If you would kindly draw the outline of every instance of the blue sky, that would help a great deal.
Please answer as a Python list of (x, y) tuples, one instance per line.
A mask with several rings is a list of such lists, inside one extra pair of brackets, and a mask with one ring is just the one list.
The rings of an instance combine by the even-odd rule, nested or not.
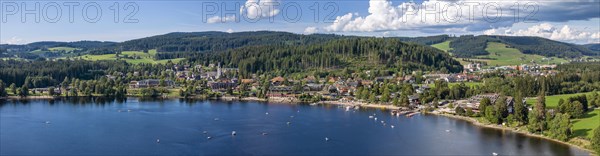
[[(476, 34), (527, 36), (538, 36), (573, 43), (600, 43), (600, 0), (538, 1), (519, 1), (429, 0), (425, 1), (381, 0), (348, 0), (340, 1), (318, 0), (245, 0), (197, 1), (187, 0), (165, 1), (160, 0), (140, 1), (37, 1), (33, 0), (21, 1), (3, 1), (0, 10), (2, 17), (0, 24), (0, 43), (21, 44), (39, 41), (72, 41), (85, 40), (122, 41), (173, 32), (212, 31), (234, 32), (263, 30), (282, 31), (307, 34), (314, 33), (329, 33), (368, 36), (424, 36), (444, 34)], [(103, 10), (96, 22), (97, 9)], [(69, 5), (76, 4), (70, 16)], [(517, 9), (518, 8), (518, 20), (514, 21)], [(126, 20), (128, 14), (133, 12), (132, 17)], [(39, 23), (34, 19), (39, 15)], [(219, 10), (211, 10), (214, 6)], [(318, 20), (314, 21), (316, 13)], [(68, 17), (73, 17), (72, 23)], [(114, 14), (118, 9), (119, 15)], [(117, 16), (118, 22), (113, 21)], [(228, 11), (223, 11), (224, 6)]]

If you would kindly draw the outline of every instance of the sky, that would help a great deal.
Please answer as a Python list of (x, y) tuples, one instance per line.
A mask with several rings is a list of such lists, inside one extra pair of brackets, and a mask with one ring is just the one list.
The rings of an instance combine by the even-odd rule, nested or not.
[(70, 1), (32, 0), (11, 1), (1, 0), (0, 7), (1, 18), (0, 25), (0, 44), (23, 44), (40, 41), (76, 41), (85, 40), (114, 41), (118, 42), (173, 32), (219, 31), (230, 32), (270, 30), (307, 34), (317, 33), (384, 37), (405, 36), (427, 36), (444, 34), (455, 35), (488, 35), (537, 36), (565, 42), (580, 44), (593, 43), (600, 43), (600, 0), (551, 0), (509, 1), (471, 0), (328, 0), (204, 0), (200, 1), (188, 0), (147, 0), (143, 1), (103, 0)]

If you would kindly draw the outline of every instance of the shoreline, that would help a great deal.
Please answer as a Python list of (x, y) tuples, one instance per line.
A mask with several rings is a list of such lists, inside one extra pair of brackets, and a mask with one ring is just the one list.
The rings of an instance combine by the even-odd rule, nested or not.
[(475, 126), (477, 126), (483, 128), (487, 128), (505, 131), (509, 131), (515, 133), (527, 136), (528, 137), (534, 137), (554, 142), (559, 143), (570, 146), (575, 147), (584, 151), (589, 152), (590, 155), (594, 155), (595, 153), (594, 151), (573, 143), (569, 142), (570, 141), (577, 138), (573, 138), (569, 139), (569, 141), (562, 141), (538, 134), (533, 134), (529, 132), (525, 131), (520, 130), (522, 129), (517, 129), (510, 127), (506, 127), (481, 123), (474, 118), (470, 117), (460, 116), (444, 113), (435, 113), (429, 112), (431, 113), (426, 113), (429, 114), (436, 115), (458, 120), (462, 120), (470, 123)]
[[(595, 154), (600, 156), (600, 154), (597, 154), (592, 150), (576, 144), (569, 142), (578, 138), (572, 138), (568, 141), (562, 141), (538, 134), (533, 134), (523, 130), (514, 128), (495, 125), (485, 124), (478, 121), (475, 118), (455, 115), (441, 112), (428, 112), (424, 114), (428, 114), (441, 116), (457, 120), (462, 120), (470, 123), (474, 126), (484, 128), (488, 128), (505, 131), (509, 131), (515, 133), (521, 134), (530, 137), (534, 137), (551, 141), (578, 148), (584, 151), (589, 152), (590, 156)], [(266, 102), (270, 104), (276, 103), (285, 104), (300, 104), (304, 102), (299, 101), (295, 98), (285, 97), (270, 97), (266, 99), (255, 97), (243, 97), (243, 98), (231, 96), (224, 96), (215, 98), (216, 100), (229, 101), (247, 101)], [(358, 106), (362, 108), (368, 108), (388, 110), (399, 110), (401, 107), (390, 105), (373, 104), (353, 101), (352, 102), (330, 101), (320, 101), (313, 104), (332, 105), (345, 106), (349, 106), (353, 107)], [(63, 96), (34, 96), (22, 97), (14, 96), (10, 96), (5, 98), (0, 98), (0, 99), (23, 100), (51, 100), (59, 98), (63, 98)], [(169, 97), (164, 97), (161, 99), (181, 99), (183, 98)], [(130, 97), (136, 97), (134, 96), (127, 96)], [(590, 142), (585, 140), (583, 141)]]

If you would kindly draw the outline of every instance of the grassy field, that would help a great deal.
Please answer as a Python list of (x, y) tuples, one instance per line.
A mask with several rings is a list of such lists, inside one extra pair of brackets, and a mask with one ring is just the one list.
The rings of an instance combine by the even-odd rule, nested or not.
[[(600, 123), (600, 110), (596, 109), (596, 110), (588, 112), (586, 114), (583, 118), (579, 119), (573, 119), (572, 121), (573, 125), (572, 130), (574, 134), (574, 136), (583, 137), (591, 137), (593, 131)], [(550, 96), (546, 96), (546, 104), (547, 108), (556, 108), (558, 104), (558, 102), (561, 98), (566, 100), (570, 97), (584, 94), (588, 95), (592, 92), (586, 92), (588, 93), (566, 94), (556, 95)], [(537, 99), (533, 98), (529, 98), (526, 100), (528, 105), (532, 105), (536, 103)]]
[(60, 51), (71, 52), (75, 50), (78, 50), (78, 48), (66, 47), (54, 47), (52, 48), (48, 48), (48, 50), (53, 51)]
[[(447, 41), (436, 44), (431, 45), (432, 47), (442, 50), (442, 51), (447, 52), (452, 56), (454, 55), (448, 51), (453, 50), (453, 48), (451, 48), (449, 44), (450, 44), (451, 41), (449, 40)], [(470, 63), (468, 62), (462, 61), (462, 59), (458, 58), (453, 58), (458, 61), (459, 61), (461, 65), (466, 65)]]
[(430, 45), (433, 47), (441, 50), (447, 52), (450, 50), (452, 50), (449, 45), (451, 41), (450, 40), (436, 44)]
[(129, 63), (137, 64), (142, 63), (155, 63), (153, 64), (161, 63), (165, 63), (169, 61), (176, 63), (184, 59), (184, 58), (171, 59), (159, 60), (154, 60), (154, 55), (156, 54), (156, 50), (149, 50), (147, 54), (141, 51), (122, 51), (118, 58), (116, 54), (93, 55), (84, 55), (77, 58), (79, 58), (87, 60), (94, 60), (92, 61), (101, 60), (124, 60)]
[[(588, 95), (592, 92), (589, 92), (585, 93), (567, 94), (556, 95), (548, 96), (544, 97), (546, 98), (546, 106), (549, 108), (556, 108), (558, 104), (558, 102), (561, 98), (565, 100), (566, 100), (570, 97), (584, 94)], [(534, 105), (537, 101), (538, 100), (534, 97), (526, 99), (526, 103), (529, 105)]]
[(52, 48), (48, 48), (48, 51), (43, 51), (40, 49), (35, 50), (30, 52), (30, 53), (37, 54), (41, 54), (45, 52), (59, 52), (70, 53), (76, 50), (80, 50), (78, 48), (66, 47), (54, 47)]
[[(534, 62), (540, 64), (559, 64), (562, 62), (568, 62), (565, 60), (560, 58), (552, 57), (550, 61), (543, 60), (544, 56), (537, 55), (525, 54), (521, 53), (518, 49), (512, 48), (508, 48), (505, 44), (501, 43), (493, 42), (488, 42), (486, 50), (491, 54), (480, 56), (478, 60), (487, 62), (489, 66), (496, 66), (515, 65), (528, 64)], [(482, 59), (484, 58), (491, 58), (489, 59)]]
[(572, 129), (574, 136), (585, 137), (589, 137), (587, 138), (591, 139), (593, 130), (599, 126), (600, 122), (600, 110), (596, 108), (596, 110), (588, 112), (582, 119), (576, 119), (572, 120), (573, 125)]

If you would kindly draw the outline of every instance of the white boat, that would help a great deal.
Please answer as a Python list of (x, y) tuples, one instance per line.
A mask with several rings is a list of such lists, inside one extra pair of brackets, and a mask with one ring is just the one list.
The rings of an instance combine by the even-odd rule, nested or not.
[(160, 140), (158, 139), (155, 141), (158, 143), (160, 143)]
[(207, 131), (203, 131), (203, 134), (207, 134)]
[(448, 129), (444, 131), (449, 132), (451, 131)]
[(213, 138), (209, 136), (208, 138), (207, 136), (207, 140), (209, 140)]
[(394, 128), (396, 126), (392, 125), (391, 124), (391, 128)]
[(236, 135), (236, 131), (232, 131), (231, 135), (234, 136)]
[(499, 153), (493, 152), (492, 155), (497, 156), (498, 154)]
[(329, 141), (329, 138), (327, 137), (326, 136), (325, 141)]
[(373, 116), (369, 116), (370, 119), (375, 118)]
[(50, 121), (46, 121), (45, 124), (50, 124)]

